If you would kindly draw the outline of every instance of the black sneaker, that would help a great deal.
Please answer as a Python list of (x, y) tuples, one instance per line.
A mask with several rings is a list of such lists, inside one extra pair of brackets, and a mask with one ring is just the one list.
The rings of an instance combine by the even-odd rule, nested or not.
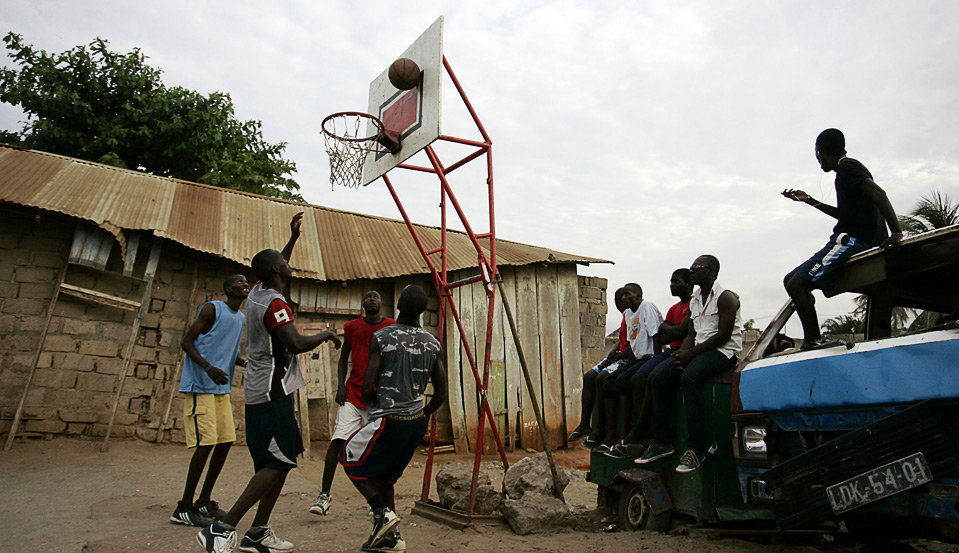
[(170, 518), (171, 522), (190, 526), (201, 527), (205, 527), (215, 522), (201, 514), (191, 505), (178, 500), (176, 509)]
[(209, 518), (221, 521), (225, 519), (227, 515), (227, 513), (218, 507), (218, 503), (212, 500), (210, 500), (202, 503), (198, 502), (193, 505), (194, 509), (203, 516)]
[(220, 522), (216, 522), (206, 527), (198, 533), (197, 538), (198, 543), (209, 553), (234, 553), (237, 542), (237, 535), (235, 528)]
[(384, 507), (373, 510), (373, 528), (368, 541), (369, 547), (377, 547), (390, 533), (400, 521), (398, 517), (392, 510), (387, 507)]
[(407, 550), (405, 541), (400, 535), (398, 531), (394, 529), (377, 547), (370, 546), (369, 539), (361, 547), (361, 551), (384, 553), (405, 553)]

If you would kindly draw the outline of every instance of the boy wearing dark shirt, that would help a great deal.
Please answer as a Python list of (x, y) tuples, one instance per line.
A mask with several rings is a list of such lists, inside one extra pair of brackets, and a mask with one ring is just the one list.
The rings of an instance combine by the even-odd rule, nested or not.
[[(816, 200), (801, 190), (783, 190), (782, 195), (793, 200), (805, 203), (838, 220), (826, 245), (804, 263), (786, 275), (784, 285), (792, 300), (803, 327), (804, 337), (803, 349), (815, 348), (822, 338), (811, 291), (816, 288), (829, 292), (833, 290), (839, 269), (853, 256), (878, 245), (882, 248), (897, 248), (902, 235), (896, 214), (884, 191), (874, 182), (870, 173), (862, 163), (846, 156), (844, 136), (838, 129), (825, 129), (816, 139), (816, 155), (823, 172), (836, 171), (835, 184), (838, 205), (834, 207)], [(886, 233), (887, 224), (892, 236)]]

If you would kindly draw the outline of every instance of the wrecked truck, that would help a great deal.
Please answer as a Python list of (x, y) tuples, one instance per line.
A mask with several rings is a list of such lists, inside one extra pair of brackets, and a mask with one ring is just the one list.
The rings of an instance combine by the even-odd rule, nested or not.
[[(772, 511), (779, 530), (814, 527), (825, 521), (842, 522), (859, 541), (874, 541), (921, 537), (957, 542), (959, 538), (959, 258), (959, 225), (906, 238), (897, 251), (870, 250), (852, 258), (840, 273), (834, 293), (860, 293), (865, 300), (865, 326), (862, 338), (833, 341), (811, 350), (781, 349), (783, 330), (794, 310), (790, 302), (780, 310), (735, 370), (731, 392), (732, 444), (741, 495), (747, 504)], [(902, 321), (913, 326), (902, 331)]]

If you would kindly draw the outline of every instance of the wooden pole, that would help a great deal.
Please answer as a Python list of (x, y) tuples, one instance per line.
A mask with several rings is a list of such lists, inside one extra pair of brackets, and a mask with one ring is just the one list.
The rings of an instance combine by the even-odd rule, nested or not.
[(127, 373), (132, 362), (132, 354), (139, 332), (142, 319), (145, 314), (152, 296), (152, 286), (161, 251), (160, 238), (155, 235), (145, 273), (145, 288), (138, 313), (133, 325), (124, 358), (124, 363), (118, 378), (117, 389), (111, 414), (103, 443), (101, 445), (101, 451), (107, 451), (108, 444)]
[[(157, 435), (156, 441), (157, 445), (162, 443), (164, 435), (168, 422), (173, 400), (177, 393), (178, 384), (184, 361), (184, 352), (182, 348), (178, 348), (178, 354), (176, 367), (171, 384), (171, 390), (167, 405), (165, 409), (163, 419)], [(194, 262), (193, 277), (194, 284), (188, 304), (189, 314), (194, 313), (195, 309), (194, 305), (199, 286), (198, 273), (199, 262)], [(188, 330), (192, 323), (188, 320), (186, 327)]]
[(542, 412), (539, 407), (535, 390), (529, 373), (521, 343), (507, 296), (501, 278), (497, 282), (511, 331), (517, 350), (518, 357), (521, 365), (533, 410), (535, 414), (542, 438), (545, 452), (553, 480), (556, 497), (565, 503), (565, 500), (558, 472), (552, 455)]
[(45, 318), (45, 322), (36, 351), (33, 358), (29, 374), (26, 382), (4, 447), (4, 451), (9, 451), (16, 436), (30, 386), (37, 367), (39, 357), (42, 352), (43, 347), (48, 331), (49, 326), (60, 291), (61, 286), (64, 280), (69, 264), (65, 262), (59, 274)]

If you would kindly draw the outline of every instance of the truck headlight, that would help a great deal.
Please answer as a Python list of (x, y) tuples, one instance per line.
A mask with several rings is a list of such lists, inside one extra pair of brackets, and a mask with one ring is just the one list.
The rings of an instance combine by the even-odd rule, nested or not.
[(749, 453), (767, 453), (766, 434), (766, 428), (757, 426), (748, 426), (743, 428), (743, 442), (744, 452)]

